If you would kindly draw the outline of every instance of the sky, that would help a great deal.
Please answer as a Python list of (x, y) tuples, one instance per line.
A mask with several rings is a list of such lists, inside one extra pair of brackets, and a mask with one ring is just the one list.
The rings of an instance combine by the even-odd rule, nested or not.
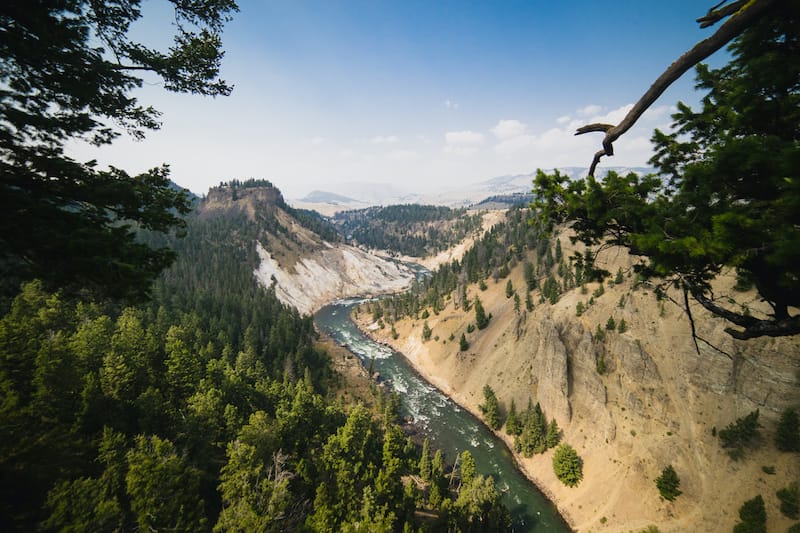
[[(713, 3), (679, 0), (667, 2), (574, 0), (570, 1), (322, 0), (239, 0), (239, 9), (223, 33), (224, 58), (221, 77), (235, 86), (231, 96), (212, 98), (166, 92), (160, 84), (148, 81), (136, 96), (162, 112), (162, 128), (138, 142), (124, 137), (99, 150), (79, 143), (70, 148), (78, 160), (95, 159), (136, 173), (169, 162), (172, 180), (198, 194), (229, 179), (263, 178), (272, 181), (289, 198), (299, 198), (314, 190), (336, 192), (356, 183), (383, 183), (405, 192), (430, 193), (505, 175), (526, 174), (541, 168), (589, 165), (603, 134), (572, 135), (578, 126), (592, 122), (618, 122), (663, 70), (681, 54), (715, 29), (700, 29), (694, 21)], [(652, 153), (649, 140), (655, 128), (668, 129), (676, 102), (698, 103), (693, 74), (688, 73), (663, 94), (637, 126), (615, 143), (616, 156), (602, 160), (604, 166), (645, 166)], [(145, 1), (144, 17), (134, 31), (147, 43), (165, 47), (170, 43), (171, 16), (167, 2)], [(711, 65), (722, 62), (724, 51), (710, 58)]]

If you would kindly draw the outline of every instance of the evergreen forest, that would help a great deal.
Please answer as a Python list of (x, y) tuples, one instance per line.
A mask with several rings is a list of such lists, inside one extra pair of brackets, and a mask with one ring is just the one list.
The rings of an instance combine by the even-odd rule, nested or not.
[(422, 257), (433, 255), (454, 245), (481, 229), (482, 223), (482, 212), (469, 212), (463, 208), (456, 209), (443, 206), (405, 204), (380, 207), (370, 207), (363, 209), (340, 212), (334, 216), (333, 222), (339, 230), (348, 240), (373, 249), (389, 250), (399, 254), (415, 257)]
[(420, 478), (421, 449), (398, 426), (397, 401), (380, 401), (381, 410), (336, 400), (339, 382), (317, 337), (312, 319), (280, 303), (273, 291), (258, 286), (252, 274), (257, 262), (255, 242), (263, 228), (243, 216), (188, 217), (184, 239), (140, 232), (143, 242), (174, 247), (178, 260), (155, 281), (150, 301), (129, 307), (112, 300), (94, 300), (48, 291), (40, 281), (25, 283), (0, 320), (0, 386), (3, 390), (0, 461), (4, 482), (0, 501), (3, 531), (133, 531), (137, 530), (216, 531), (291, 531), (502, 530), (508, 523), (508, 514), (491, 479), (478, 475), (466, 482), (438, 455), (436, 470)]

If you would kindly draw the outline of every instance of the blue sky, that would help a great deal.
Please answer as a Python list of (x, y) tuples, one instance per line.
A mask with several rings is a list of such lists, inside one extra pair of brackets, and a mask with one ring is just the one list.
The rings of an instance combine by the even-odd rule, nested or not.
[[(430, 192), (507, 174), (530, 173), (538, 167), (586, 166), (599, 146), (600, 135), (573, 137), (575, 127), (590, 121), (617, 121), (671, 62), (714, 29), (700, 30), (694, 20), (710, 7), (701, 2), (583, 1), (365, 1), (239, 0), (240, 11), (225, 28), (223, 78), (236, 86), (231, 97), (215, 99), (165, 93), (156, 83), (140, 90), (140, 99), (163, 112), (163, 128), (139, 143), (124, 138), (98, 152), (82, 145), (73, 149), (78, 159), (96, 158), (134, 172), (168, 162), (176, 182), (200, 194), (224, 179), (256, 177), (270, 179), (292, 199), (318, 188), (335, 192), (347, 182), (382, 182), (410, 192)], [(604, 160), (605, 165), (645, 165), (650, 155), (649, 139), (654, 127), (668, 127), (670, 108), (679, 100), (696, 103), (692, 75), (687, 75), (666, 92), (636, 128), (616, 143), (617, 156)], [(169, 13), (166, 4), (146, 3), (145, 16), (137, 31), (152, 41), (168, 43)]]

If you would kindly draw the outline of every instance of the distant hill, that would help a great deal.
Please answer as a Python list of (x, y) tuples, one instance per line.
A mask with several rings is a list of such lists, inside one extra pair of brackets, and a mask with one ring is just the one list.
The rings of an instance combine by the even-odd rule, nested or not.
[(482, 226), (482, 215), (465, 209), (453, 209), (442, 206), (411, 204), (402, 204), (337, 212), (332, 221), (348, 241), (366, 247), (414, 257), (423, 257), (437, 254), (457, 244), (470, 235), (480, 230)]
[(359, 201), (352, 198), (326, 191), (316, 190), (298, 200), (302, 202), (313, 203), (346, 204), (356, 203)]
[[(490, 197), (529, 193), (533, 186), (534, 173), (498, 176), (472, 183), (466, 183), (455, 188), (444, 188), (436, 192), (422, 193), (409, 192), (393, 184), (374, 182), (357, 182), (337, 183), (335, 192), (316, 190), (302, 198), (288, 200), (294, 206), (317, 210), (324, 215), (331, 216), (336, 212), (380, 205), (421, 204), (446, 206), (455, 208), (468, 207), (479, 203)], [(602, 168), (598, 172), (599, 178), (612, 170), (622, 174), (630, 172), (644, 174), (654, 171), (648, 167), (628, 167), (619, 166)], [(573, 179), (578, 179), (586, 176), (589, 167), (562, 167), (557, 170)], [(502, 200), (500, 208), (512, 205)], [(545, 169), (547, 173), (554, 169)]]
[(470, 206), (471, 209), (489, 210), (502, 209), (513, 207), (523, 207), (528, 205), (534, 200), (535, 196), (530, 193), (520, 192), (516, 192), (511, 194), (495, 195), (489, 197), (477, 203)]

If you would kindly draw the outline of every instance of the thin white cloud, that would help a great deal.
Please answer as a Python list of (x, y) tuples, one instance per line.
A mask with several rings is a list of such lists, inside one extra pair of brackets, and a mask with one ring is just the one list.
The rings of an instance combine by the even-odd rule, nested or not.
[(567, 115), (563, 115), (565, 116), (562, 116), (557, 119), (557, 123), (561, 124), (565, 124), (571, 121), (571, 117)]
[(484, 135), (480, 133), (469, 130), (448, 132), (445, 135), (445, 144), (444, 151), (446, 152), (464, 155), (475, 153), (484, 141)]
[(601, 106), (595, 104), (591, 104), (577, 110), (577, 114), (581, 116), (590, 116), (599, 114), (602, 110)]
[(534, 135), (525, 134), (523, 135), (519, 135), (506, 139), (494, 146), (495, 152), (502, 155), (509, 155), (523, 150), (527, 150), (532, 148), (536, 145), (537, 139)]
[(642, 118), (645, 119), (656, 120), (661, 118), (668, 114), (674, 113), (678, 109), (674, 106), (666, 105), (660, 105), (662, 106), (652, 107), (645, 111)]
[(387, 154), (387, 158), (393, 161), (401, 161), (405, 162), (418, 160), (420, 156), (417, 152), (410, 150), (405, 150), (400, 149), (396, 150), (393, 150)]
[(502, 119), (491, 130), (492, 132), (498, 139), (505, 140), (520, 136), (526, 133), (527, 127), (524, 123), (514, 119)]
[(311, 145), (318, 146), (324, 143), (326, 139), (324, 137), (318, 136), (314, 136), (310, 141)]
[(456, 110), (459, 108), (459, 103), (456, 102), (449, 99), (445, 99), (444, 104), (445, 108), (449, 109)]
[(595, 115), (590, 117), (586, 122), (593, 123), (601, 123), (618, 124), (633, 107), (632, 103), (610, 111), (604, 115)]
[(378, 136), (374, 137), (369, 141), (373, 144), (389, 144), (396, 143), (400, 140), (397, 136), (391, 135), (389, 136)]
[(484, 135), (480, 133), (468, 130), (461, 131), (447, 132), (445, 135), (445, 140), (448, 145), (469, 145), (473, 146), (482, 144), (484, 141)]

